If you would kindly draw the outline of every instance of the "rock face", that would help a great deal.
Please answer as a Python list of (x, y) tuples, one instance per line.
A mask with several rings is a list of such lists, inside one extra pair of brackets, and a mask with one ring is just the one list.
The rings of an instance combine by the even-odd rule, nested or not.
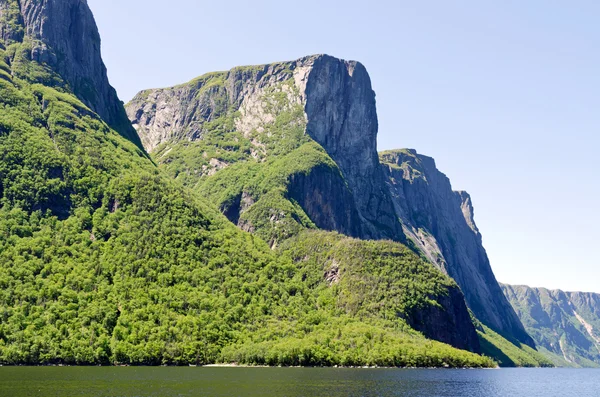
[[(137, 94), (126, 106), (127, 115), (138, 132), (144, 146), (148, 152), (153, 152), (161, 144), (186, 140), (195, 141), (203, 139), (208, 131), (210, 122), (222, 117), (231, 111), (236, 111), (235, 127), (246, 135), (256, 129), (263, 129), (277, 117), (277, 113), (290, 109), (293, 105), (301, 103), (302, 99), (299, 92), (288, 85), (282, 85), (298, 74), (301, 61), (235, 68), (227, 72), (219, 72), (209, 73), (187, 83), (170, 88), (145, 90)], [(262, 100), (267, 98), (276, 100), (267, 104)], [(275, 108), (273, 102), (286, 102)], [(279, 98), (270, 98), (276, 91)]]
[[(409, 151), (385, 152), (380, 159), (376, 149), (378, 128), (375, 96), (368, 73), (361, 63), (341, 60), (325, 55), (315, 55), (294, 61), (260, 66), (235, 68), (228, 72), (210, 73), (188, 83), (170, 88), (141, 91), (126, 107), (127, 114), (137, 130), (145, 147), (164, 168), (193, 187), (201, 186), (207, 178), (217, 178), (235, 168), (240, 158), (268, 167), (269, 161), (293, 152), (298, 144), (291, 141), (311, 140), (320, 144), (335, 165), (322, 168), (311, 165), (308, 169), (288, 177), (287, 198), (298, 204), (317, 227), (367, 239), (389, 239), (410, 244), (444, 272), (454, 278), (462, 289), (469, 307), (482, 322), (509, 339), (533, 346), (533, 341), (527, 334), (496, 281), (473, 218), (473, 208), (468, 194), (453, 191), (447, 178), (435, 168), (433, 160)], [(234, 221), (249, 210), (241, 204), (243, 194), (252, 195), (249, 190), (240, 188), (222, 209)], [(227, 190), (240, 179), (261, 173), (254, 170), (241, 176), (232, 172), (217, 184)], [(301, 130), (296, 136), (276, 126), (293, 124)], [(246, 230), (255, 230), (251, 221), (235, 222)], [(264, 211), (275, 224), (282, 217), (277, 213)], [(336, 166), (341, 174), (340, 179), (334, 176)], [(221, 138), (225, 133), (235, 134), (226, 139)], [(221, 150), (225, 145), (236, 150)]]
[(559, 366), (584, 367), (600, 367), (600, 294), (573, 292), (565, 292), (558, 290), (550, 290), (543, 288), (532, 288), (525, 286), (518, 286), (502, 285), (503, 291), (515, 309), (529, 333), (534, 339), (539, 348), (545, 353)]
[(368, 73), (363, 65), (357, 62), (341, 60), (327, 56), (311, 58), (305, 65), (311, 69), (306, 77), (305, 110), (307, 117), (307, 133), (324, 148), (342, 170), (354, 195), (365, 226), (363, 237), (400, 239), (404, 238), (398, 219), (394, 215), (393, 206), (380, 171), (377, 150), (378, 123), (375, 96)]
[[(459, 289), (455, 288), (450, 290), (447, 296), (439, 298), (437, 302), (439, 306), (431, 305), (424, 309), (413, 313), (409, 324), (415, 329), (421, 332), (429, 338), (450, 344), (450, 345), (474, 352), (481, 352), (480, 346), (476, 331), (472, 324), (465, 302), (464, 297)], [(450, 326), (441, 327), (440, 324), (446, 324)]]
[[(360, 227), (361, 223), (351, 192), (340, 176), (335, 170), (328, 167), (318, 166), (313, 169), (307, 174), (291, 175), (288, 191), (288, 197), (299, 204), (318, 228), (326, 230), (334, 230), (349, 236), (360, 236), (362, 232)], [(335, 196), (335, 200), (330, 199)]]
[[(405, 242), (401, 225), (394, 213), (394, 208), (379, 167), (376, 143), (378, 125), (374, 92), (366, 69), (360, 63), (344, 61), (325, 55), (315, 55), (294, 61), (260, 66), (235, 68), (228, 72), (207, 74), (187, 84), (170, 88), (142, 91), (126, 107), (128, 116), (137, 130), (147, 151), (151, 152), (164, 143), (202, 140), (211, 121), (235, 111), (234, 125), (245, 137), (265, 131), (271, 123), (277, 124), (280, 113), (299, 105), (302, 116), (298, 123), (303, 123), (305, 133), (324, 148), (340, 169), (353, 197), (352, 208), (343, 209), (336, 218), (350, 218), (354, 223), (345, 223), (345, 229), (332, 229), (342, 232), (351, 231), (351, 236), (373, 239), (386, 238)], [(272, 155), (264, 150), (267, 138), (261, 136), (252, 139), (252, 151), (255, 158), (268, 157)], [(330, 208), (338, 208), (337, 197), (323, 197), (334, 201), (325, 205)], [(357, 219), (350, 214), (357, 212)]]
[(467, 192), (453, 192), (449, 179), (436, 168), (435, 161), (431, 158), (417, 154), (415, 150), (399, 150), (381, 153), (382, 170), (387, 177), (387, 183), (393, 197), (396, 213), (402, 221), (406, 235), (429, 260), (457, 281), (463, 292), (470, 308), (479, 320), (506, 337), (513, 338), (533, 347), (533, 342), (524, 329), (514, 311), (504, 296), (490, 266), (489, 260), (483, 247), (481, 235), (475, 224), (472, 202)]
[[(101, 57), (101, 41), (93, 15), (85, 0), (0, 0), (0, 37), (5, 47), (15, 44), (26, 44), (19, 47), (30, 59), (48, 68), (56, 74), (56, 80), (53, 85), (66, 84), (68, 89), (76, 94), (78, 98), (104, 119), (110, 126), (141, 147), (139, 139), (127, 119), (122, 103), (118, 98), (116, 92), (109, 83), (106, 68)], [(49, 81), (33, 81), (47, 84)], [(35, 80), (31, 75), (26, 77)]]

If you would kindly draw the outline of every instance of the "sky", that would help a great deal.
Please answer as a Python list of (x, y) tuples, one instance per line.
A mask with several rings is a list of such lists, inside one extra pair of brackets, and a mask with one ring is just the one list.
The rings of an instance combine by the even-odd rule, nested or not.
[(142, 89), (177, 85), (210, 71), (227, 70), (235, 66), (293, 60), (306, 55), (322, 53), (362, 62), (368, 69), (377, 98), (379, 121), (378, 149), (411, 148), (435, 158), (439, 169), (451, 179), (454, 189), (471, 192), (477, 221), (497, 279), (501, 282), (547, 288), (600, 293), (600, 155), (600, 23), (600, 2), (593, 0), (503, 0), (335, 1), (321, 0), (285, 1), (226, 1), (88, 0), (101, 31), (103, 55), (111, 82), (125, 103)]

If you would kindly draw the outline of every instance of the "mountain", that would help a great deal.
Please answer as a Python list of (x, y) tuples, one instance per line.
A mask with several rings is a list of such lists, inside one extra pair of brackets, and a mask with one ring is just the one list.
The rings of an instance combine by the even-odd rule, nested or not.
[[(244, 223), (246, 229), (262, 229), (260, 234), (272, 242), (289, 235), (296, 226), (308, 226), (311, 222), (321, 229), (334, 230), (355, 237), (405, 241), (401, 226), (393, 212), (393, 205), (380, 171), (376, 145), (377, 123), (374, 93), (371, 88), (369, 77), (363, 65), (326, 56), (310, 56), (297, 61), (258, 66), (236, 68), (227, 72), (210, 73), (188, 83), (173, 88), (142, 91), (127, 106), (127, 112), (147, 149), (169, 174), (191, 187), (201, 183), (204, 193), (212, 199), (217, 199), (223, 210), (236, 223)], [(268, 230), (258, 227), (261, 220), (255, 217), (267, 196), (273, 201), (272, 186), (282, 187), (288, 175), (294, 178), (280, 205), (287, 208), (285, 226)], [(245, 181), (247, 186), (227, 186), (227, 194), (217, 185), (243, 174), (254, 179)], [(281, 175), (263, 175), (259, 170), (274, 170)], [(303, 210), (293, 210), (289, 200), (299, 203)]]
[(101, 40), (92, 13), (84, 0), (53, 0), (49, 1), (31, 0), (2, 0), (0, 4), (0, 40), (7, 48), (13, 75), (18, 78), (73, 93), (83, 103), (102, 118), (108, 125), (141, 148), (141, 144), (137, 135), (130, 125), (116, 92), (109, 84), (106, 68), (101, 57)]
[(558, 290), (550, 290), (543, 288), (532, 288), (525, 286), (518, 286), (502, 285), (502, 289), (516, 311), (529, 333), (534, 339), (541, 351), (551, 358), (555, 365), (573, 367), (600, 367), (600, 294), (576, 292), (565, 292)]
[[(160, 153), (174, 168), (161, 170), (138, 145), (138, 139), (121, 120), (124, 110), (109, 83), (100, 56), (99, 35), (85, 0), (0, 1), (0, 364), (82, 364), (180, 365), (225, 362), (278, 365), (353, 365), (487, 367), (497, 364), (481, 354), (480, 340), (461, 292), (455, 282), (399, 241), (362, 241), (353, 237), (370, 236), (403, 240), (402, 228), (391, 221), (378, 224), (368, 199), (353, 197), (352, 190), (379, 171), (376, 152), (360, 170), (341, 168), (319, 144), (306, 135), (303, 109), (287, 101), (287, 94), (295, 95), (295, 87), (287, 82), (279, 92), (263, 85), (268, 104), (245, 102), (245, 107), (216, 118), (229, 106), (221, 98), (220, 73), (195, 82), (201, 90), (193, 95), (211, 105), (193, 104), (207, 112), (209, 134), (192, 122), (185, 134), (204, 134), (204, 141), (182, 139), (181, 145)], [(365, 194), (385, 209), (393, 206), (390, 196), (377, 197), (382, 188), (375, 178), (365, 185)], [(347, 128), (359, 143), (365, 143), (352, 127), (357, 108), (350, 97), (344, 97)], [(260, 125), (263, 107), (280, 107), (267, 131)], [(303, 208), (328, 209), (333, 217), (309, 217)], [(212, 174), (209, 182), (193, 187), (195, 171)], [(365, 85), (346, 75), (344, 89), (365, 89)], [(241, 74), (257, 76), (260, 69), (240, 69)], [(212, 207), (214, 202), (221, 202), (226, 217)], [(255, 115), (238, 124), (241, 112)], [(240, 93), (246, 88), (239, 84), (229, 89)], [(348, 236), (335, 233), (343, 224)], [(294, 190), (287, 189), (292, 175)], [(252, 143), (253, 130), (260, 136)]]
[(413, 151), (395, 151), (378, 154), (376, 150), (378, 126), (375, 96), (366, 68), (358, 62), (341, 60), (325, 55), (316, 55), (289, 62), (237, 68), (224, 72), (209, 73), (180, 86), (142, 91), (126, 107), (127, 113), (147, 150), (163, 171), (217, 205), (228, 218), (244, 230), (255, 233), (276, 247), (278, 243), (306, 229), (325, 229), (364, 239), (388, 239), (407, 244), (456, 281), (463, 292), (469, 307), (481, 322), (515, 343), (530, 346), (534, 344), (503, 294), (493, 274), (474, 221), (471, 200), (467, 194), (453, 192), (449, 180), (437, 170), (432, 159), (418, 155)]
[(490, 263), (482, 243), (482, 237), (475, 223), (473, 205), (470, 195), (466, 192), (453, 192), (449, 178), (437, 169), (434, 159), (419, 154), (413, 150), (397, 150), (380, 153), (381, 162), (389, 189), (392, 194), (396, 212), (403, 225), (405, 233), (410, 239), (429, 260), (457, 281), (463, 292), (470, 308), (481, 322), (503, 335), (533, 347), (534, 343), (524, 329), (513, 309), (505, 298), (491, 268)]

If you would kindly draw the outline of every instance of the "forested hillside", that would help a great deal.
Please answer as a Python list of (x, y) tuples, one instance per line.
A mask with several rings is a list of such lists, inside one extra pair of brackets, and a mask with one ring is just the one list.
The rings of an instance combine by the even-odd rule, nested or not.
[[(139, 146), (128, 127), (119, 124), (119, 103), (108, 83), (99, 54), (99, 38), (85, 0), (58, 0), (51, 2), (0, 0), (0, 195), (0, 364), (203, 364), (219, 362), (284, 365), (495, 366), (491, 359), (475, 354), (481, 350), (463, 298), (455, 282), (400, 243), (359, 241), (333, 233), (299, 230), (289, 234), (287, 227), (270, 226), (263, 235), (247, 233), (237, 228), (208, 201), (162, 173)], [(309, 142), (297, 146), (296, 158), (289, 158), (289, 166), (301, 169), (318, 157), (335, 177), (340, 173), (321, 148)], [(293, 207), (296, 199), (284, 196), (279, 187), (288, 174), (256, 176), (263, 182), (261, 195)], [(256, 211), (271, 211), (268, 199)], [(310, 221), (290, 215), (290, 224)], [(77, 51), (91, 48), (98, 50), (84, 56)], [(69, 40), (84, 40), (71, 46)], [(74, 28), (63, 33), (64, 25)]]

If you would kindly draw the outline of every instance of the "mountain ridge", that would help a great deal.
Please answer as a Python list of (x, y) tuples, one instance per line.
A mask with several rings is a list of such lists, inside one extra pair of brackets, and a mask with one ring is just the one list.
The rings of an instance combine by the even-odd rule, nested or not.
[(600, 367), (600, 294), (594, 293), (568, 292), (543, 288), (534, 288), (523, 285), (513, 285), (501, 284), (503, 291), (515, 309), (529, 333), (533, 337), (537, 344), (553, 361), (556, 366), (581, 367)]
[(534, 342), (527, 334), (509, 303), (505, 299), (492, 271), (490, 263), (482, 243), (482, 237), (475, 223), (472, 199), (466, 191), (453, 191), (449, 178), (437, 169), (434, 159), (420, 154), (410, 148), (380, 152), (381, 163), (388, 180), (387, 184), (394, 197), (395, 209), (402, 222), (405, 232), (429, 260), (458, 282), (463, 291), (471, 309), (481, 321), (502, 335), (514, 338), (532, 347)]

